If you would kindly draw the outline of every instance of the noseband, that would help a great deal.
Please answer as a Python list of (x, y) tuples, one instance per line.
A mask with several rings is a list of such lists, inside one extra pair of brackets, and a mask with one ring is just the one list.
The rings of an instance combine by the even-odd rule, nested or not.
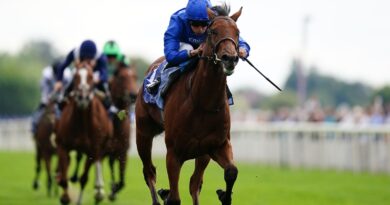
[(211, 61), (213, 61), (215, 65), (216, 64), (222, 61), (217, 55), (217, 52), (220, 44), (225, 41), (231, 41), (234, 45), (237, 52), (238, 54), (239, 49), (238, 44), (233, 38), (229, 37), (224, 37), (220, 39), (215, 43), (212, 43), (211, 36), (218, 33), (215, 30), (211, 29), (211, 27), (214, 23), (214, 22), (218, 20), (222, 20), (231, 21), (231, 18), (226, 16), (217, 16), (219, 17), (215, 17), (208, 26), (207, 30), (207, 34), (208, 42), (210, 42), (213, 49), (212, 51), (212, 55), (210, 56), (201, 56), (200, 59), (205, 59)]

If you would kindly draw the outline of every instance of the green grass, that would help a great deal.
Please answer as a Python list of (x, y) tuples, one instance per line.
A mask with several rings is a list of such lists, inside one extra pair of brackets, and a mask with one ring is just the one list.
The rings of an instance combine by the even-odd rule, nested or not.
[[(348, 172), (290, 169), (282, 169), (266, 166), (238, 163), (239, 175), (234, 188), (233, 204), (238, 205), (355, 205), (385, 205), (390, 204), (390, 175), (359, 174)], [(44, 183), (45, 176), (43, 171), (40, 190), (32, 191), (32, 181), (34, 174), (34, 153), (8, 152), (0, 152), (0, 205), (11, 205), (34, 205), (59, 204), (58, 197), (47, 198)], [(117, 202), (111, 203), (106, 200), (100, 204), (129, 205), (147, 205), (151, 204), (149, 192), (143, 180), (141, 162), (137, 156), (132, 156), (128, 164), (126, 186), (124, 190), (120, 193)], [(201, 197), (201, 205), (215, 205), (219, 204), (214, 190), (225, 187), (223, 179), (223, 170), (212, 161), (206, 171)], [(192, 204), (188, 189), (189, 179), (193, 169), (193, 161), (188, 161), (182, 169), (180, 185), (180, 191), (183, 205)], [(154, 161), (157, 167), (158, 177), (157, 189), (167, 188), (168, 184), (164, 160), (159, 159)], [(84, 198), (84, 204), (94, 204), (93, 194), (94, 169), (91, 169), (89, 181)], [(105, 170), (106, 193), (108, 193), (109, 178), (107, 164), (105, 160)], [(71, 185), (72, 195), (76, 198), (79, 185)]]

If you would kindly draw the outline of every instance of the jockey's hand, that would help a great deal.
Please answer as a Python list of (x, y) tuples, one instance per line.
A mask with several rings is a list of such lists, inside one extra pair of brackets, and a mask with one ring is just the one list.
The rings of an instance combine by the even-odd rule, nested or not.
[(57, 93), (55, 92), (60, 92), (61, 88), (62, 90), (63, 85), (61, 81), (57, 81), (54, 86), (54, 92)]
[(241, 47), (239, 49), (239, 57), (242, 58), (246, 58), (247, 57), (247, 53), (245, 49)]
[(202, 53), (203, 49), (203, 44), (201, 45), (196, 49), (190, 51), (190, 57), (197, 56), (195, 55), (200, 55)]

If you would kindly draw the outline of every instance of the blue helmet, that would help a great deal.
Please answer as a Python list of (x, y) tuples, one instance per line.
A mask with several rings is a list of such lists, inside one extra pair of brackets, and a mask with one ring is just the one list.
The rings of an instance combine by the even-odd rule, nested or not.
[(209, 20), (207, 10), (208, 7), (211, 6), (209, 0), (189, 0), (186, 9), (186, 13), (188, 17), (188, 20), (193, 21), (207, 21)]
[(97, 48), (95, 43), (91, 40), (85, 40), (85, 42), (84, 40), (80, 46), (79, 53), (80, 60), (81, 59), (91, 59), (95, 58), (95, 57), (97, 53)]

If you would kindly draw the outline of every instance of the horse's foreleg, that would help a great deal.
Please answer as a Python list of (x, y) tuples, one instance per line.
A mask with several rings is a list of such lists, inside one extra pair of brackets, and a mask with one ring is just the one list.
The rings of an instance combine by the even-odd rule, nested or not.
[(204, 171), (208, 165), (210, 158), (208, 155), (204, 155), (206, 156), (199, 157), (195, 159), (195, 169), (190, 181), (190, 193), (192, 197), (193, 201), (193, 205), (199, 205), (199, 196), (201, 189), (203, 181), (203, 177)]
[(103, 200), (104, 198), (104, 188), (103, 171), (102, 164), (100, 159), (98, 160), (97, 160), (95, 164), (96, 164), (96, 173), (95, 190), (96, 190), (95, 197), (96, 204)]
[(153, 165), (151, 157), (151, 152), (153, 140), (153, 136), (144, 136), (140, 134), (137, 132), (136, 136), (136, 140), (138, 153), (142, 161), (143, 165), (143, 170), (144, 178), (146, 183), (149, 188), (151, 194), (153, 205), (160, 205), (155, 187), (156, 181), (156, 167)]
[(89, 169), (93, 163), (93, 158), (89, 157), (86, 157), (84, 169), (83, 173), (80, 178), (80, 181), (79, 179), (81, 189), (80, 192), (77, 204), (80, 205), (81, 205), (82, 201), (83, 192), (86, 184), (88, 180)]
[(231, 145), (229, 140), (226, 141), (226, 142), (221, 148), (211, 155), (212, 159), (216, 161), (224, 170), (224, 177), (226, 184), (226, 191), (221, 190), (217, 190), (217, 192), (219, 199), (222, 203), (222, 205), (231, 205), (232, 198), (231, 198), (233, 186), (234, 184), (238, 174), (238, 170), (233, 161), (233, 157)]
[(67, 174), (69, 162), (69, 155), (67, 151), (68, 150), (66, 150), (60, 146), (58, 146), (57, 149), (57, 151), (59, 159), (59, 173), (58, 184), (62, 187), (64, 192), (63, 193), (60, 199), (61, 204), (65, 205), (70, 203), (70, 198), (68, 193), (68, 189)]
[(168, 150), (166, 158), (166, 164), (168, 175), (170, 187), (170, 190), (160, 190), (159, 193), (160, 197), (164, 200), (164, 205), (180, 205), (181, 203), (180, 199), (178, 183), (182, 164), (177, 158), (173, 150), (169, 149)]
[(77, 150), (76, 159), (76, 166), (73, 174), (71, 178), (70, 177), (70, 181), (74, 183), (78, 181), (78, 173), (79, 167), (82, 157), (82, 153), (78, 151)]
[(115, 172), (114, 168), (115, 158), (112, 153), (111, 155), (110, 153), (109, 158), (109, 163), (111, 178), (111, 186), (112, 190), (115, 185)]
[(36, 155), (35, 159), (36, 163), (35, 175), (33, 183), (33, 189), (36, 190), (39, 188), (39, 177), (41, 169), (41, 151), (38, 146), (37, 144), (36, 146)]
[(117, 183), (113, 183), (111, 189), (111, 193), (109, 197), (110, 200), (112, 201), (116, 199), (116, 194), (124, 187), (125, 183), (125, 174), (127, 159), (127, 153), (125, 152), (121, 154), (120, 155), (118, 159), (119, 163), (119, 182)]
[(112, 153), (111, 155), (110, 153), (109, 158), (109, 163), (111, 178), (111, 194), (109, 195), (109, 199), (110, 201), (114, 201), (116, 198), (115, 191), (116, 187), (115, 178), (115, 172), (114, 168), (115, 158)]

